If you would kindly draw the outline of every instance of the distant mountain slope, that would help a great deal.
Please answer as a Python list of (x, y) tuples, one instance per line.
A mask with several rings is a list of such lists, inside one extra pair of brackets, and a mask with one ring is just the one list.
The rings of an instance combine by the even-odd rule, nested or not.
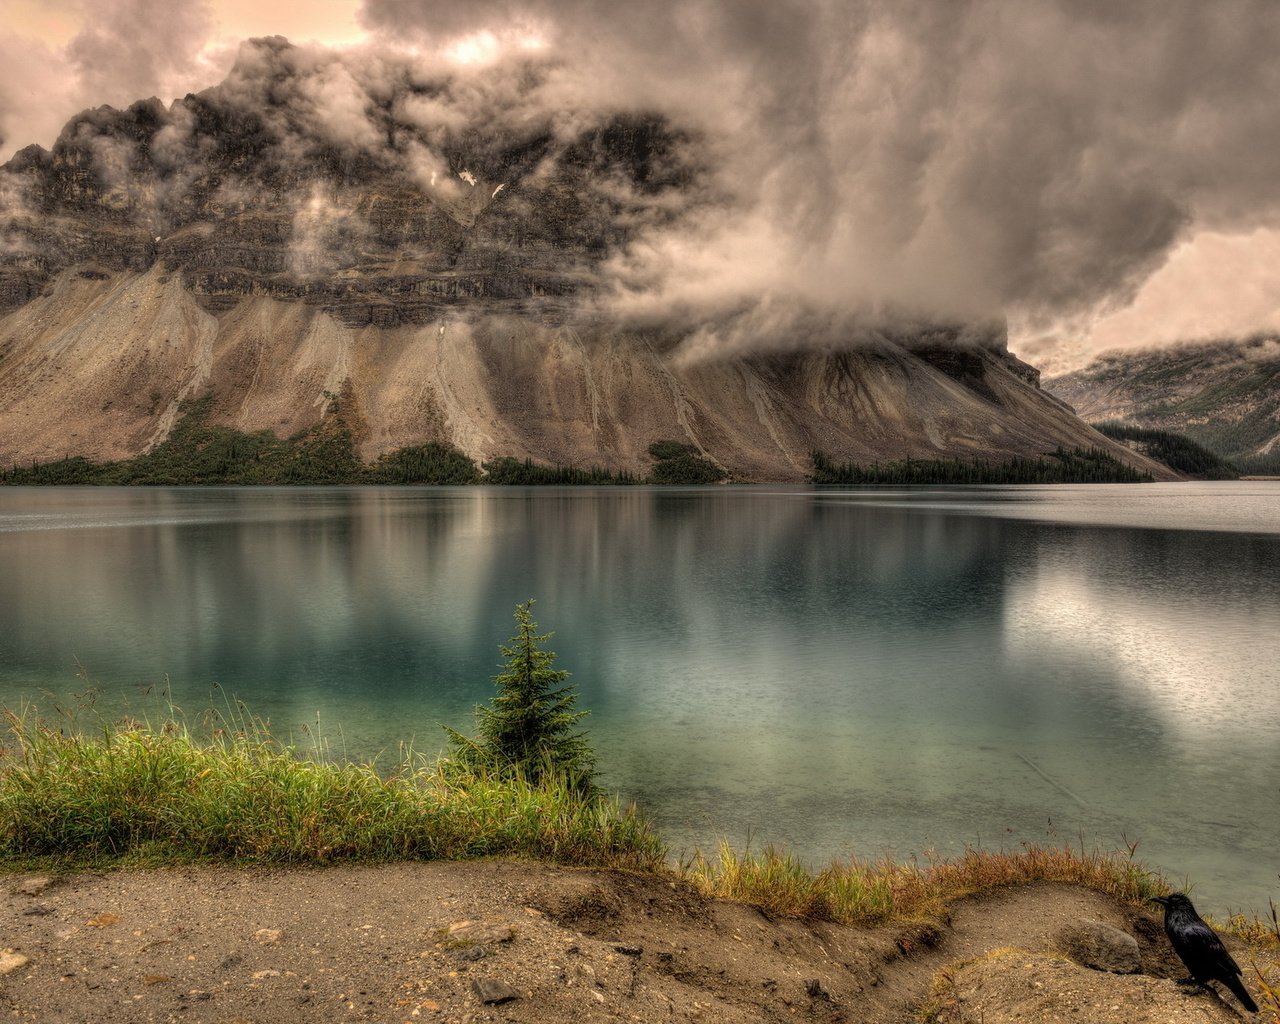
[(1106, 436), (1119, 441), (1163, 463), (1193, 479), (1218, 480), (1237, 479), (1240, 474), (1234, 466), (1197, 442), (1181, 434), (1135, 426), (1114, 421), (1098, 423), (1096, 428)]
[(209, 424), (292, 435), (319, 425), (339, 397), (361, 459), (432, 441), (451, 444), (479, 462), (502, 456), (647, 474), (654, 441), (686, 442), (735, 480), (803, 480), (815, 449), (838, 461), (1033, 456), (1058, 448), (1101, 448), (1160, 478), (1172, 474), (1094, 431), (1038, 386), (1038, 372), (1008, 353), (1003, 326), (962, 324), (862, 325), (855, 334), (774, 338), (772, 351), (691, 360), (682, 345), (707, 324), (673, 309), (660, 321), (625, 318), (610, 305), (629, 246), (649, 228), (721, 201), (696, 140), (660, 117), (619, 113), (551, 125), (518, 106), (519, 89), (476, 98), (474, 86), (444, 78), (371, 83), (364, 107), (344, 113), (316, 100), (346, 71), (275, 38), (248, 43), (225, 83), (165, 106), (154, 100), (86, 111), (69, 122), (51, 151), (28, 146), (0, 170), (0, 464), (64, 458), (120, 459), (148, 451), (169, 436), (185, 402), (209, 395)]
[(1142, 427), (1182, 433), (1249, 472), (1280, 472), (1280, 339), (1268, 335), (1253, 338), (1180, 346), (1172, 349), (1106, 353), (1082, 370), (1044, 381), (1044, 388), (1073, 406), (1081, 417), (1092, 423), (1118, 419)]

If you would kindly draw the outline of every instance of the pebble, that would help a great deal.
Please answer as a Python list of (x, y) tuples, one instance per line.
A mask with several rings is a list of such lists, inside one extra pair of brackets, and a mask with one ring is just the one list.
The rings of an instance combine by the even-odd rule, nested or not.
[(262, 945), (279, 943), (283, 937), (283, 929), (275, 928), (262, 928), (255, 931), (253, 935), (254, 940)]
[(26, 879), (18, 885), (17, 891), (23, 895), (32, 896), (40, 895), (52, 885), (52, 878), (45, 876), (38, 876)]
[(15, 953), (10, 950), (6, 950), (0, 953), (0, 975), (6, 975), (25, 966), (30, 962), (28, 957)]

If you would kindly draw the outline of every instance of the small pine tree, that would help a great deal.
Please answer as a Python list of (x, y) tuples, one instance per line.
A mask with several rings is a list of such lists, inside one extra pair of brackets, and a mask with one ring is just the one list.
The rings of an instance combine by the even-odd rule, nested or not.
[(561, 775), (580, 791), (593, 790), (594, 755), (583, 733), (573, 728), (588, 712), (575, 710), (576, 688), (562, 685), (571, 673), (551, 667), (557, 655), (543, 647), (553, 634), (539, 634), (531, 613), (533, 598), (517, 606), (514, 613), (518, 628), (509, 645), (499, 646), (506, 661), (505, 670), (493, 678), (499, 691), (490, 704), (475, 707), (479, 736), (471, 739), (447, 727), (453, 759), (471, 768), (500, 772), (515, 769), (535, 784), (549, 773)]

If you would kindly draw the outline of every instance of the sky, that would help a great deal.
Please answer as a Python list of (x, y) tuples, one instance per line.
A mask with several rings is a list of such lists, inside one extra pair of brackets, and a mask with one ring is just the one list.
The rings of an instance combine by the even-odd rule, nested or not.
[[(876, 316), (1009, 320), (1011, 348), (1049, 373), (1081, 366), (1097, 351), (1280, 329), (1280, 19), (1280, 4), (1262, 0), (815, 0), (474, 0), (310, 0), (306, 5), (259, 0), (6, 0), (0, 43), (0, 160), (31, 141), (50, 146), (62, 124), (79, 109), (157, 95), (165, 101), (222, 81), (246, 38), (280, 34), (320, 55), (312, 63), (345, 70), (323, 82), (330, 119), (347, 110), (359, 122), (364, 89), (397, 60), (475, 78), (477, 97), (571, 121), (620, 108), (658, 112), (701, 137), (715, 161), (717, 201), (682, 218), (679, 227), (645, 232), (613, 262), (618, 308), (642, 316), (659, 309), (696, 327), (689, 349), (709, 354), (837, 336)], [(515, 62), (543, 62), (537, 94), (518, 100), (494, 87)]]

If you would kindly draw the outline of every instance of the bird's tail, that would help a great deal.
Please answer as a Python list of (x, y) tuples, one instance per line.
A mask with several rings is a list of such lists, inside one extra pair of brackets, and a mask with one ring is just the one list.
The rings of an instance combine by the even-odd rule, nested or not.
[(1222, 980), (1249, 1012), (1258, 1013), (1258, 1007), (1246, 989), (1238, 975), (1230, 975)]

